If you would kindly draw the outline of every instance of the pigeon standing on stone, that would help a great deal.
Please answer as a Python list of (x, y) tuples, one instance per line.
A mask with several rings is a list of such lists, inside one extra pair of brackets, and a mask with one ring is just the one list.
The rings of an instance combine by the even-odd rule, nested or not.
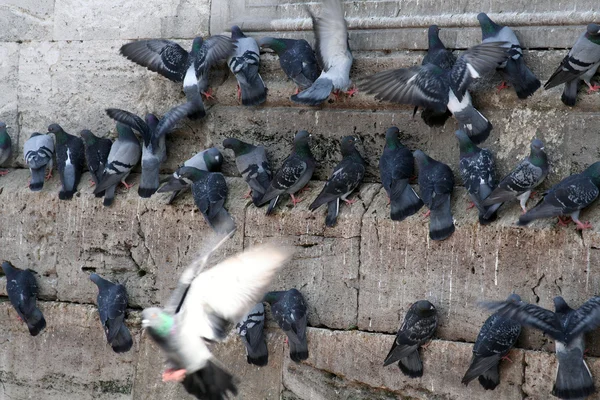
[[(506, 26), (497, 25), (484, 13), (480, 13), (477, 17), (481, 27), (483, 43), (491, 42), (504, 41), (509, 43), (509, 58), (504, 62), (498, 66), (498, 69), (506, 81), (507, 81), (514, 87), (519, 99), (524, 99), (532, 95), (542, 85), (525, 63), (521, 46), (519, 41), (512, 29)], [(506, 88), (505, 81), (498, 89)]]
[[(487, 390), (493, 390), (500, 384), (499, 368), (499, 364), (502, 359), (505, 359), (519, 337), (521, 330), (521, 324), (518, 322), (494, 313), (486, 320), (479, 333), (473, 348), (473, 355), (470, 365), (461, 382), (466, 385), (477, 377), (482, 387)], [(520, 302), (521, 298), (516, 294), (510, 294), (508, 301)]]
[(358, 186), (362, 182), (365, 172), (365, 162), (355, 146), (356, 138), (352, 136), (347, 136), (342, 139), (341, 144), (342, 161), (336, 166), (321, 192), (309, 207), (312, 212), (324, 204), (328, 205), (326, 220), (326, 225), (330, 227), (334, 226), (337, 220), (339, 213), (340, 199), (349, 204), (353, 204), (357, 200), (348, 200), (347, 198)]
[(62, 188), (59, 194), (59, 199), (64, 200), (70, 200), (78, 189), (78, 185), (85, 165), (85, 148), (82, 139), (76, 136), (66, 133), (60, 125), (56, 124), (51, 124), (48, 128), (48, 132), (54, 134), (56, 139), (56, 149), (57, 167), (62, 186)]
[(271, 314), (280, 327), (287, 335), (290, 349), (290, 357), (294, 362), (299, 362), (308, 358), (309, 354), (306, 335), (307, 317), (307, 307), (303, 295), (296, 289), (294, 288), (287, 291), (275, 291), (267, 293), (262, 300), (268, 302), (271, 307)]
[(238, 85), (238, 99), (241, 97), (242, 104), (246, 106), (253, 106), (258, 105), (266, 101), (267, 90), (259, 73), (260, 55), (260, 50), (258, 44), (254, 38), (245, 36), (238, 26), (232, 26), (231, 31), (231, 38), (235, 42), (236, 48), (227, 60), (230, 69), (237, 79)]
[(414, 154), (418, 167), (418, 180), (421, 198), (430, 210), (426, 215), (430, 215), (429, 237), (433, 240), (444, 240), (453, 234), (455, 229), (451, 207), (451, 196), (454, 185), (454, 176), (449, 166), (433, 159), (418, 149)]
[(49, 170), (48, 177), (51, 177), (53, 162), (54, 150), (55, 148), (52, 136), (34, 132), (24, 144), (24, 158), (30, 170), (31, 178), (29, 185), (30, 190), (35, 191), (41, 191), (46, 177), (45, 173), (47, 166)]
[(426, 300), (419, 300), (410, 307), (398, 332), (391, 349), (384, 361), (384, 367), (397, 361), (400, 369), (405, 375), (414, 378), (423, 376), (423, 365), (418, 351), (420, 346), (424, 344), (431, 339), (434, 334), (438, 324), (438, 318), (437, 311), (433, 304)]
[[(12, 144), (11, 139), (7, 131), (7, 127), (4, 122), (0, 122), (0, 166), (4, 164), (8, 160), (12, 157)], [(0, 170), (0, 176), (6, 175), (8, 172), (8, 170)]]
[(121, 353), (129, 351), (133, 345), (133, 341), (130, 333), (124, 322), (128, 302), (128, 298), (126, 290), (124, 286), (120, 284), (115, 284), (94, 273), (89, 277), (98, 287), (97, 305), (99, 313), (100, 321), (104, 329), (107, 341), (116, 353)]
[(19, 319), (27, 324), (31, 336), (37, 336), (46, 326), (46, 322), (42, 313), (37, 306), (38, 287), (33, 273), (29, 269), (23, 270), (17, 269), (8, 262), (2, 262), (2, 268), (6, 277), (7, 287), (7, 293), (10, 301), (17, 312)]
[(265, 340), (263, 330), (264, 332), (265, 316), (264, 307), (262, 303), (257, 303), (255, 307), (247, 313), (236, 326), (236, 330), (246, 348), (247, 358), (247, 363), (259, 366), (265, 366), (268, 362), (268, 349)]
[(564, 83), (565, 85), (561, 98), (562, 102), (568, 106), (573, 106), (576, 104), (579, 81), (583, 80), (589, 88), (589, 92), (600, 90), (600, 85), (592, 85), (591, 80), (600, 65), (600, 25), (592, 23), (587, 26), (586, 32), (582, 33), (568, 54), (562, 61), (561, 64), (545, 84), (543, 89), (547, 90)]
[(419, 211), (423, 205), (423, 201), (419, 197), (409, 183), (409, 181), (414, 175), (414, 158), (412, 152), (401, 143), (398, 137), (399, 131), (397, 127), (391, 127), (386, 132), (386, 143), (382, 154), (379, 161), (379, 167), (382, 184), (388, 196), (390, 203), (390, 215), (392, 220), (397, 221), (401, 221)]
[[(106, 167), (108, 157), (111, 149), (112, 143), (111, 139), (98, 137), (88, 130), (82, 130), (80, 133), (84, 143), (87, 165), (93, 180), (94, 185), (97, 186), (104, 172), (104, 168)], [(99, 192), (95, 197), (102, 197), (105, 193)]]

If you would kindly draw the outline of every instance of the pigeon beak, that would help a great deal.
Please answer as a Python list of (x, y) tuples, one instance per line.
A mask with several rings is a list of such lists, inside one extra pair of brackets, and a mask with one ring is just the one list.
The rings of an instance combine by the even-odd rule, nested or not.
[(147, 328), (149, 325), (150, 321), (148, 319), (144, 319), (143, 321), (142, 319), (142, 326), (143, 328)]

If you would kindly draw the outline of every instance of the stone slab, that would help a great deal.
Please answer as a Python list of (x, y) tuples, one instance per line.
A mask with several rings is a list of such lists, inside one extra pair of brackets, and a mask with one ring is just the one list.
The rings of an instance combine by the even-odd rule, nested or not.
[[(18, 110), (18, 94), (17, 90), (18, 76), (18, 70), (20, 47), (19, 43), (0, 42), (0, 92), (3, 100), (0, 104), (0, 121), (5, 122), (8, 128), (8, 132), (13, 146), (13, 156), (4, 163), (3, 167), (14, 166), (14, 161), (20, 152), (19, 133)], [(0, 16), (2, 11), (0, 9)]]
[(0, 6), (0, 18), (3, 22), (3, 28), (0, 37), (0, 42), (17, 41), (42, 40), (51, 39), (54, 16), (55, 0), (4, 0)]

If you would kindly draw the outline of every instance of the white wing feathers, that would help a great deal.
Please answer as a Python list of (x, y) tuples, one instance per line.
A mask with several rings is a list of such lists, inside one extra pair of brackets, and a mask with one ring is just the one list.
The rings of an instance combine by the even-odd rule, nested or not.
[(324, 71), (328, 71), (329, 69), (342, 63), (347, 63), (348, 58), (353, 59), (349, 53), (348, 48), (348, 36), (346, 22), (344, 18), (344, 11), (340, 0), (325, 0), (323, 3), (323, 9), (321, 15), (313, 19), (317, 36), (318, 50), (323, 64), (322, 67)]

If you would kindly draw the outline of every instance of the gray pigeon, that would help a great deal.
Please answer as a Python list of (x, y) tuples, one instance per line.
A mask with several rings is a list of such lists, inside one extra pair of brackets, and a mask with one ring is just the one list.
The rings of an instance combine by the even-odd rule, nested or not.
[(234, 138), (228, 138), (223, 141), (224, 148), (234, 150), (236, 165), (238, 170), (250, 187), (252, 200), (255, 206), (259, 206), (260, 201), (264, 195), (272, 179), (272, 173), (264, 146), (256, 146), (239, 140)]
[(37, 336), (46, 326), (46, 322), (41, 311), (39, 309), (36, 304), (38, 292), (38, 287), (33, 273), (29, 269), (23, 270), (17, 269), (8, 262), (2, 262), (2, 268), (6, 277), (7, 287), (7, 293), (10, 301), (17, 312), (19, 319), (27, 324), (31, 336)]
[[(0, 166), (10, 159), (12, 155), (12, 144), (11, 139), (7, 131), (7, 127), (4, 122), (0, 122)], [(0, 170), (0, 176), (6, 175), (8, 172), (8, 170)]]
[(130, 333), (124, 322), (128, 302), (128, 298), (126, 290), (124, 286), (120, 284), (115, 284), (94, 273), (89, 277), (97, 286), (99, 290), (97, 298), (97, 304), (99, 313), (100, 321), (104, 329), (107, 341), (116, 353), (121, 353), (129, 351), (133, 345), (133, 341)]
[(291, 256), (291, 252), (282, 246), (269, 245), (250, 249), (234, 256), (205, 271), (201, 271), (206, 265), (210, 253), (201, 259), (197, 260), (181, 275), (178, 284), (165, 308), (148, 308), (142, 311), (142, 325), (151, 337), (164, 351), (169, 367), (163, 374), (163, 381), (181, 381), (186, 391), (199, 399), (222, 400), (228, 397), (228, 393), (237, 394), (234, 378), (211, 353), (207, 344), (216, 340), (221, 341), (225, 339), (231, 325), (239, 321), (262, 297), (266, 289), (277, 272)]
[(348, 200), (347, 198), (358, 186), (362, 182), (365, 172), (365, 162), (356, 148), (355, 149), (356, 138), (352, 136), (345, 136), (341, 142), (341, 146), (342, 160), (334, 169), (330, 178), (329, 178), (321, 192), (309, 207), (309, 211), (313, 211), (327, 203), (328, 207), (326, 219), (326, 225), (330, 227), (334, 226), (337, 220), (339, 213), (340, 199), (349, 204), (353, 204), (356, 200)]
[(286, 334), (289, 341), (290, 357), (293, 361), (298, 362), (307, 359), (309, 355), (308, 346), (306, 335), (307, 317), (307, 307), (303, 295), (296, 289), (294, 288), (287, 291), (275, 291), (265, 294), (263, 301), (268, 302), (271, 307), (271, 314), (280, 327)]
[(130, 127), (121, 123), (117, 123), (118, 138), (112, 145), (107, 159), (107, 163), (98, 184), (94, 190), (94, 194), (98, 194), (104, 192), (104, 206), (109, 206), (113, 204), (116, 186), (121, 182), (129, 189), (131, 186), (126, 184), (125, 180), (131, 171), (140, 160), (141, 152), (141, 147), (137, 138)]
[(600, 90), (600, 85), (592, 85), (591, 80), (600, 65), (600, 25), (592, 23), (587, 26), (586, 32), (582, 33), (568, 54), (562, 61), (560, 65), (544, 86), (546, 90), (564, 83), (565, 85), (561, 98), (562, 102), (568, 106), (573, 106), (576, 104), (579, 81), (583, 80), (589, 88), (589, 92)]
[[(473, 355), (470, 365), (461, 382), (466, 385), (477, 377), (481, 385), (487, 390), (493, 390), (500, 384), (499, 368), (499, 364), (502, 359), (505, 359), (519, 337), (521, 330), (521, 324), (498, 314), (494, 313), (486, 320), (479, 333), (473, 348)], [(521, 298), (516, 294), (510, 294), (508, 301), (520, 302)]]
[(520, 216), (518, 224), (522, 226), (527, 224), (536, 219), (554, 217), (559, 217), (559, 222), (561, 216), (570, 215), (572, 219), (577, 225), (578, 230), (593, 228), (589, 222), (583, 224), (579, 219), (579, 214), (582, 209), (588, 206), (597, 199), (600, 193), (600, 162), (596, 162), (579, 174), (572, 175), (564, 179), (546, 192), (542, 200), (533, 208), (524, 214)]
[(268, 351), (263, 332), (264, 331), (265, 317), (264, 307), (262, 303), (257, 303), (255, 307), (248, 312), (236, 326), (236, 330), (246, 348), (247, 358), (247, 363), (259, 366), (266, 366), (268, 363)]
[(398, 332), (391, 349), (386, 357), (383, 365), (386, 366), (398, 361), (398, 365), (401, 371), (407, 376), (414, 378), (423, 376), (423, 365), (418, 351), (420, 346), (424, 344), (431, 339), (434, 334), (438, 324), (438, 318), (437, 311), (433, 304), (426, 300), (419, 300), (410, 307)]
[(452, 235), (455, 229), (451, 208), (451, 197), (454, 185), (454, 177), (450, 167), (443, 163), (436, 161), (418, 149), (414, 154), (418, 167), (418, 180), (421, 198), (430, 210), (426, 215), (430, 215), (429, 237), (433, 240), (444, 240)]
[(237, 79), (238, 85), (238, 99), (241, 95), (242, 104), (246, 106), (253, 106), (258, 105), (266, 101), (267, 90), (259, 73), (260, 55), (260, 50), (258, 44), (254, 38), (245, 36), (238, 26), (232, 26), (231, 31), (231, 37), (237, 47), (227, 60), (230, 69)]
[(78, 185), (85, 165), (85, 148), (82, 139), (76, 136), (66, 133), (60, 125), (56, 124), (51, 124), (48, 128), (48, 132), (54, 134), (56, 139), (56, 151), (57, 167), (62, 186), (62, 188), (59, 194), (59, 199), (64, 200), (70, 200), (78, 189)]
[[(92, 177), (93, 183), (97, 186), (103, 174), (112, 145), (112, 141), (107, 138), (102, 138), (95, 136), (90, 130), (82, 130), (80, 133), (84, 143), (87, 165), (89, 171)], [(96, 197), (101, 197), (105, 194), (102, 192), (96, 194)]]
[(531, 150), (530, 155), (526, 158), (504, 178), (500, 182), (490, 195), (483, 202), (483, 206), (488, 208), (484, 218), (489, 220), (493, 214), (503, 203), (518, 198), (520, 203), (523, 213), (527, 212), (526, 203), (533, 189), (542, 183), (548, 174), (549, 170), (548, 162), (542, 141), (534, 138), (530, 146)]
[(54, 142), (51, 136), (42, 134), (38, 132), (34, 132), (24, 144), (24, 158), (31, 172), (31, 180), (29, 184), (30, 191), (41, 191), (46, 177), (45, 173), (47, 166), (49, 170), (48, 178), (51, 177), (52, 168), (53, 166), (54, 146)]
[[(352, 84), (349, 76), (353, 58), (349, 45), (347, 26), (344, 17), (344, 12), (341, 0), (323, 0), (322, 13), (319, 18), (310, 13), (313, 23), (313, 29), (316, 41), (315, 49), (322, 71), (320, 75), (309, 88), (291, 97), (292, 101), (302, 104), (316, 106), (328, 99), (332, 91), (347, 91)], [(353, 89), (346, 93), (350, 96), (357, 91)]]

